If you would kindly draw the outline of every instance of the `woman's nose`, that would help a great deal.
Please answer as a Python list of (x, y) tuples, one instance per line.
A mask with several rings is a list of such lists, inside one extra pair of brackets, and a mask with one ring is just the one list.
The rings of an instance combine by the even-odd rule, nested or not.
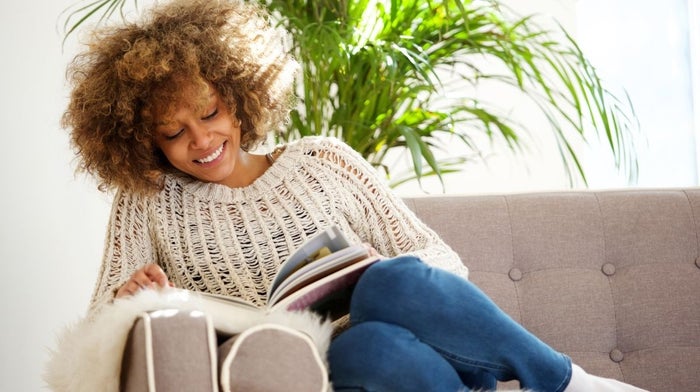
[(203, 126), (199, 125), (191, 128), (191, 146), (196, 149), (205, 149), (210, 147), (210, 143), (212, 139), (212, 135), (211, 131), (207, 128)]

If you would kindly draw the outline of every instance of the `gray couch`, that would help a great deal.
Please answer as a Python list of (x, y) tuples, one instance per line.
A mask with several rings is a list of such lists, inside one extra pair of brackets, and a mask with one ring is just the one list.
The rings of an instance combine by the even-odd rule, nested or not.
[(699, 391), (700, 384), (700, 189), (594, 191), (506, 195), (420, 198), (407, 200), (410, 207), (457, 251), (471, 271), (470, 280), (479, 286), (516, 320), (553, 347), (565, 353), (590, 373), (619, 379), (652, 391)]
[[(470, 269), (471, 279), (516, 320), (553, 347), (565, 353), (590, 373), (619, 379), (652, 391), (698, 391), (700, 385), (700, 189), (647, 190), (586, 191), (477, 196), (436, 196), (406, 199), (408, 206), (456, 250)], [(143, 365), (143, 354), (138, 338), (132, 338), (124, 358), (124, 384), (134, 384), (127, 390), (145, 390)], [(182, 356), (154, 350), (155, 374), (169, 375), (170, 380), (158, 382), (183, 387), (194, 379), (191, 369), (187, 373), (167, 371), (173, 365), (168, 358), (176, 358), (182, 367)], [(174, 342), (183, 342), (182, 329), (167, 323), (152, 322), (154, 336), (172, 335)], [(215, 380), (204, 371), (198, 390), (211, 390), (200, 386)], [(515, 388), (518, 383), (510, 383), (502, 387)], [(194, 351), (197, 341), (189, 339)]]

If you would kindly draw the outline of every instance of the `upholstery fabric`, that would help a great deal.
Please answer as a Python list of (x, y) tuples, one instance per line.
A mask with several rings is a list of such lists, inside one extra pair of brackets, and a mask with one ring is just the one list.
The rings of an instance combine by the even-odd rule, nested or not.
[(218, 358), (221, 392), (256, 392), (289, 391), (324, 392), (329, 389), (329, 380), (325, 362), (316, 349), (312, 340), (306, 335), (293, 329), (279, 325), (263, 324), (252, 328), (230, 338), (218, 348)]
[(136, 321), (130, 332), (124, 352), (120, 390), (128, 392), (171, 391), (215, 391), (218, 382), (216, 368), (216, 338), (211, 319), (200, 312), (180, 312), (168, 310), (144, 313)]
[(626, 190), (554, 192), (502, 195), (458, 196), (433, 196), (406, 199), (407, 204), (456, 251), (470, 271), (470, 279), (484, 290), (512, 317), (553, 347), (565, 353), (590, 373), (619, 379), (653, 391), (688, 391), (700, 389), (700, 298), (700, 273), (698, 227), (700, 216), (700, 189), (630, 189)]

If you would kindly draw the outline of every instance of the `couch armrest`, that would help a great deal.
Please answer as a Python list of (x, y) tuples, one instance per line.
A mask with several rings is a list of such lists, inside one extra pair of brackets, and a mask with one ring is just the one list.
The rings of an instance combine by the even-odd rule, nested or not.
[(120, 390), (128, 392), (157, 391), (219, 391), (216, 372), (216, 335), (210, 318), (198, 311), (159, 310), (142, 314), (135, 322), (130, 332), (123, 356), (120, 386)]

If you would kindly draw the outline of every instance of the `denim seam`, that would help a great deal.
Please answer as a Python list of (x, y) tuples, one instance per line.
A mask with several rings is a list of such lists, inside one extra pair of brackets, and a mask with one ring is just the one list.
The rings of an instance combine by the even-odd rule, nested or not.
[[(508, 371), (512, 371), (507, 367), (498, 365), (486, 362), (473, 360), (468, 358), (463, 358), (455, 355), (448, 351), (441, 349), (434, 344), (420, 339), (418, 340), (429, 346), (438, 353), (444, 357), (448, 359), (453, 360), (456, 362), (479, 367), (486, 369)], [(351, 325), (358, 325), (366, 321), (361, 318), (353, 318), (351, 313)], [(404, 326), (398, 325), (398, 327), (405, 328)]]
[(567, 374), (566, 376), (559, 385), (556, 390), (558, 392), (563, 392), (569, 384), (570, 383), (573, 371), (572, 366), (572, 359), (564, 354), (559, 354), (566, 359), (569, 365), (567, 370)]
[(441, 349), (427, 342), (423, 342), (431, 347), (442, 356), (450, 360), (467, 365), (470, 365), (485, 369), (494, 370), (505, 371), (509, 371), (511, 370), (507, 367), (487, 362), (474, 360), (470, 358), (464, 358), (453, 354), (447, 351)]

